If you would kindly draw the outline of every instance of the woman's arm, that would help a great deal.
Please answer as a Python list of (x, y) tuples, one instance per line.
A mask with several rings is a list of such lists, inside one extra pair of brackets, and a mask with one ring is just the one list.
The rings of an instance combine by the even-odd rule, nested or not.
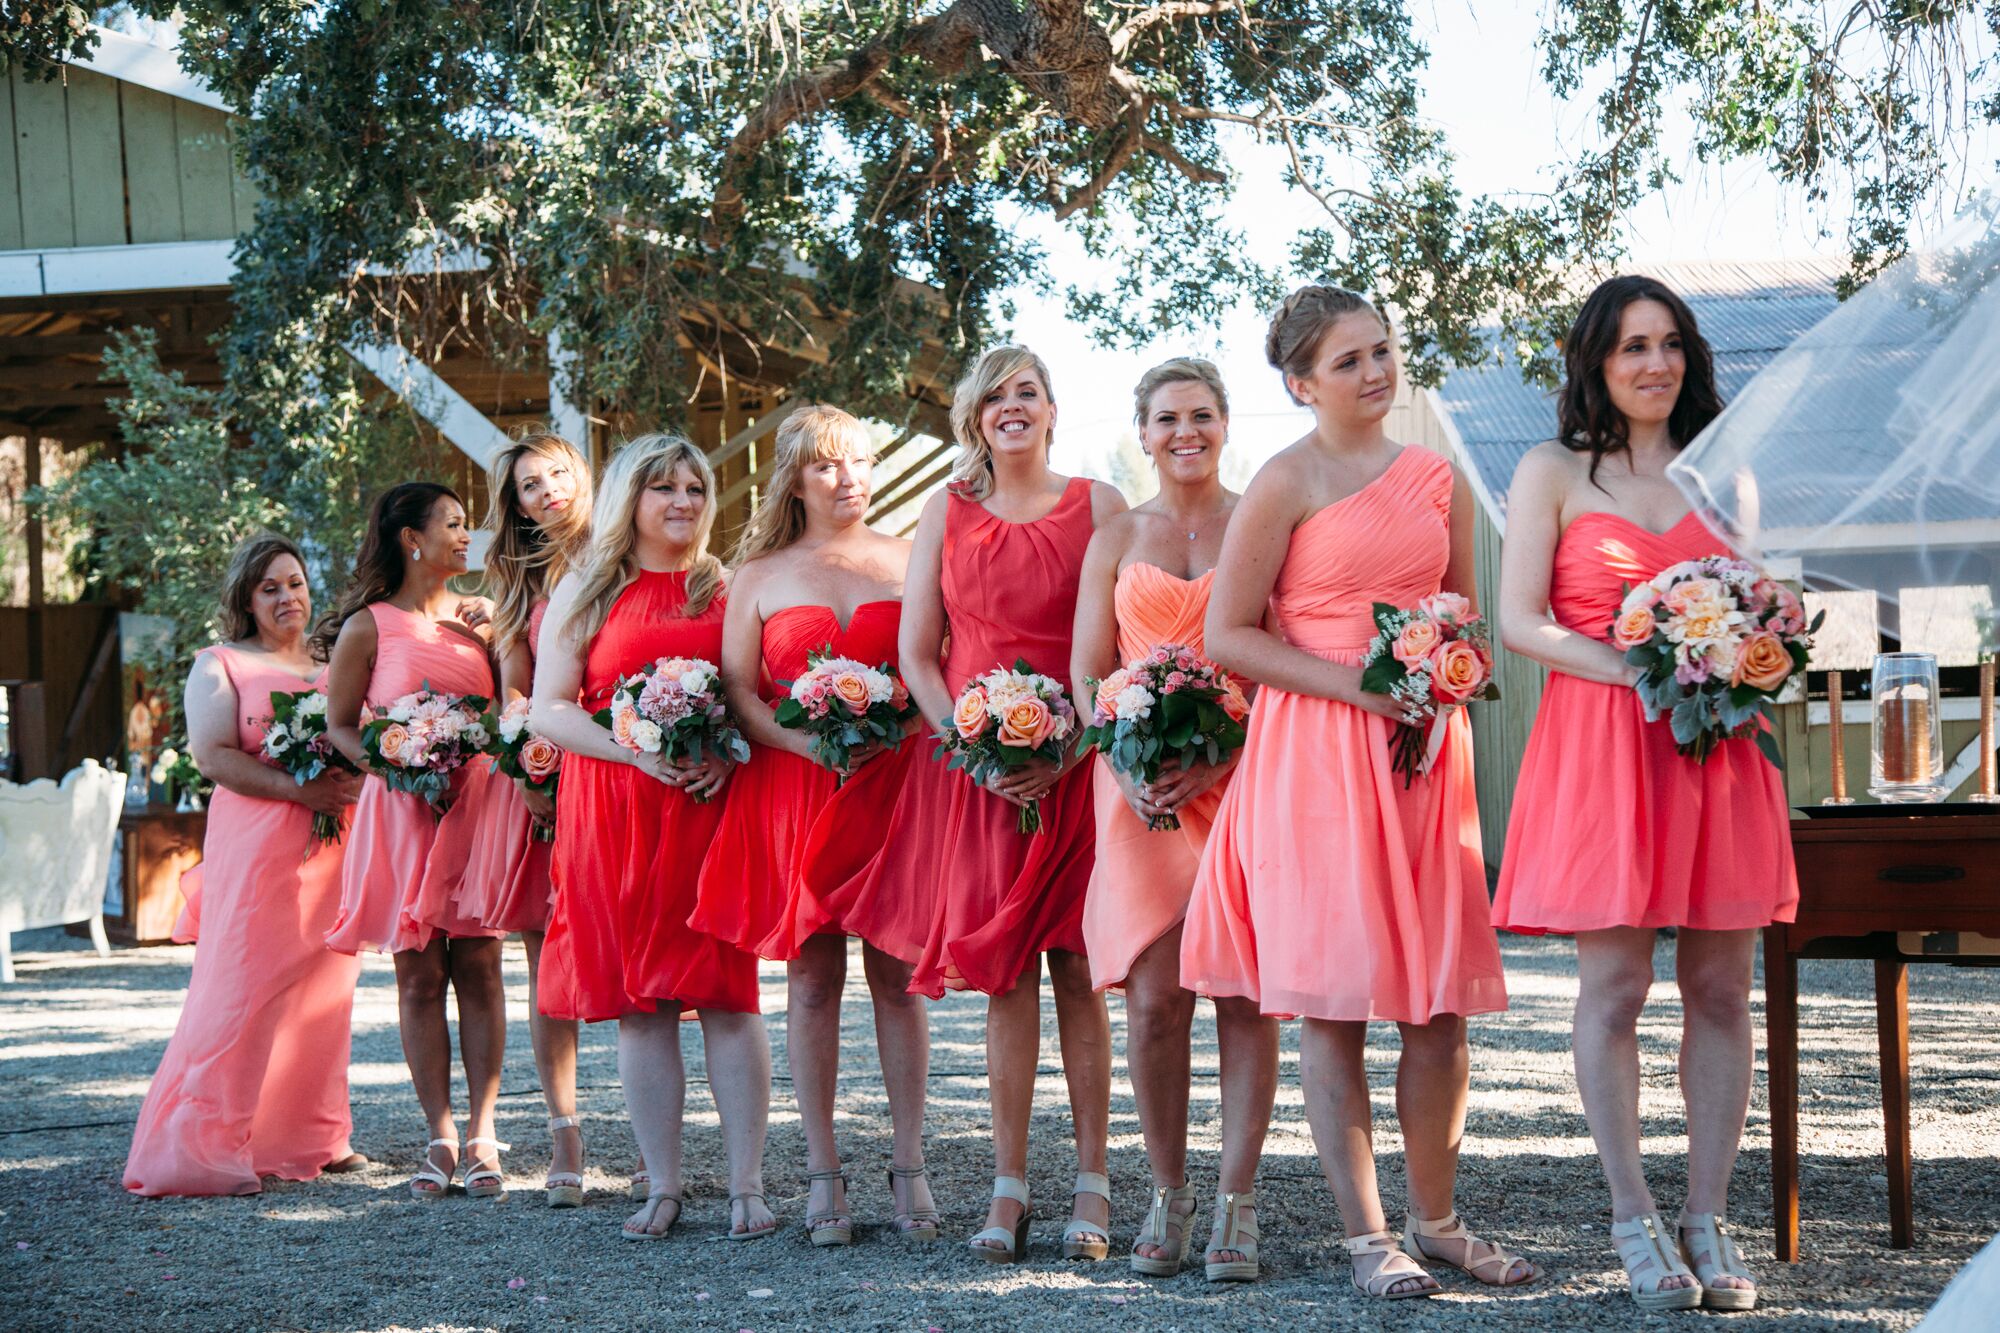
[[(524, 635), (517, 640), (499, 661), (500, 696), (497, 707), (503, 708), (518, 700), (529, 699), (533, 685), (533, 658)], [(535, 789), (522, 779), (515, 779), (515, 785), (532, 816), (543, 825), (552, 824), (555, 816), (554, 799), (546, 793)]]
[(328, 700), (327, 733), (331, 744), (363, 772), (371, 771), (361, 741), (361, 716), (374, 666), (377, 643), (376, 624), (365, 607), (350, 616), (339, 631), (325, 675)]
[(760, 560), (748, 563), (738, 571), (726, 605), (720, 666), (729, 706), (750, 744), (789, 752), (802, 758), (812, 758), (807, 733), (777, 725), (772, 707), (760, 697), (758, 687), (762, 672), (762, 638), (764, 618), (758, 600), (766, 563)]
[(1089, 680), (1102, 680), (1118, 668), (1115, 598), (1116, 581), (1128, 537), (1129, 524), (1119, 523), (1099, 527), (1088, 545), (1080, 574), (1069, 669), (1074, 703), (1087, 722), (1093, 705)]
[(1294, 460), (1282, 454), (1260, 469), (1229, 522), (1212, 586), (1204, 630), (1208, 658), (1229, 671), (1290, 692), (1343, 702), (1398, 720), (1401, 708), (1386, 696), (1370, 694), (1360, 689), (1361, 668), (1327, 661), (1293, 646), (1262, 625), (1296, 525), (1310, 515), (1310, 498)]
[(940, 661), (946, 626), (941, 593), (942, 548), (949, 495), (941, 490), (926, 502), (915, 533), (905, 580), (898, 643), (900, 672), (925, 720), (935, 726), (949, 726), (954, 700), (944, 678)]
[(1455, 464), (1452, 468), (1453, 484), (1450, 499), (1449, 526), (1449, 561), (1440, 586), (1442, 590), (1460, 594), (1470, 602), (1474, 613), (1478, 613), (1480, 603), (1477, 581), (1475, 539), (1476, 501), (1463, 474)]
[(1631, 685), (1638, 674), (1611, 645), (1558, 624), (1548, 612), (1554, 558), (1562, 530), (1561, 505), (1570, 478), (1566, 460), (1545, 453), (1557, 445), (1543, 445), (1530, 452), (1517, 467), (1509, 497), (1506, 534), (1502, 547), (1499, 631), (1504, 647), (1574, 677), (1603, 684)]

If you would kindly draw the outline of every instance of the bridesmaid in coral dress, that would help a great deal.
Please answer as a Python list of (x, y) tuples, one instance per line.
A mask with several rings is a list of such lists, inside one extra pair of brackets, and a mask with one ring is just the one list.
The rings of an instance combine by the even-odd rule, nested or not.
[[(465, 1190), (473, 1198), (505, 1197), (494, 1120), (504, 1048), (505, 1020), (499, 933), (457, 912), (450, 900), (463, 875), (490, 774), (486, 764), (474, 762), (458, 771), (448, 807), (441, 816), (413, 794), (392, 791), (379, 779), (365, 781), (347, 842), (339, 915), (327, 937), (327, 947), (349, 955), (370, 948), (394, 954), (403, 1051), (430, 1133), (423, 1164), (409, 1184), (415, 1198), (435, 1201), (447, 1191), (460, 1152), (451, 1095), (451, 1049), (445, 1002), (447, 988), (456, 996), (462, 1057), (469, 1095)], [(470, 538), (461, 501), (447, 486), (412, 481), (385, 491), (372, 506), (352, 581), (314, 636), (315, 649), (328, 655), (328, 737), (357, 767), (368, 768), (360, 737), (363, 705), (380, 708), (417, 689), (491, 697), (494, 678), (486, 645), (462, 620), (466, 603), (449, 589), (448, 578), (466, 571)]]
[(627, 1240), (658, 1240), (680, 1219), (685, 1080), (678, 1027), (684, 1011), (697, 1011), (730, 1168), (731, 1240), (770, 1235), (777, 1226), (764, 1202), (761, 1169), (770, 1093), (770, 1056), (759, 1006), (755, 956), (689, 927), (701, 861), (724, 815), (723, 790), (734, 764), (713, 752), (696, 765), (627, 750), (593, 719), (620, 680), (668, 655), (720, 661), (725, 607), (722, 566), (706, 549), (715, 514), (713, 473), (698, 448), (677, 435), (653, 434), (627, 442), (608, 467), (594, 508), (591, 542), (581, 562), (556, 587), (538, 645), (531, 726), (565, 750), (552, 872), (557, 893), (541, 961), (540, 1002), (544, 1013), (563, 1020), (619, 1021), (619, 1067), (626, 1105), (651, 1180), (646, 1202), (623, 1226)]
[[(1007, 1263), (1024, 1257), (1028, 1225), (1027, 1140), (1040, 1040), (1040, 956), (1048, 953), (1079, 1162), (1064, 1257), (1104, 1258), (1108, 1247), (1109, 1196), (1105, 1170), (1110, 1064), (1108, 1021), (1102, 998), (1091, 987), (1081, 925), (1094, 835), (1089, 764), (1036, 762), (993, 779), (986, 790), (936, 760), (915, 765), (892, 813), (881, 851), (841, 884), (825, 887), (820, 867), (809, 862), (806, 878), (815, 895), (879, 921), (902, 905), (935, 901), (911, 986), (935, 998), (954, 988), (988, 993), (987, 1051), (997, 1176), (986, 1228), (969, 1241), (980, 1258)], [(1056, 413), (1045, 363), (1026, 348), (1004, 347), (987, 352), (957, 388), (951, 417), (960, 452), (947, 488), (927, 502), (917, 528), (900, 630), (900, 661), (923, 716), (948, 726), (956, 695), (974, 675), (1024, 659), (1034, 671), (1064, 680), (1070, 663), (1077, 579), (1094, 526), (1125, 508), (1113, 487), (1052, 473), (1046, 460)], [(1038, 834), (1017, 833), (1018, 808), (1038, 799), (1044, 827)]]
[[(927, 763), (928, 743), (914, 737), (892, 751), (865, 751), (844, 783), (811, 758), (806, 733), (777, 726), (772, 709), (821, 649), (874, 666), (896, 664), (900, 601), (911, 545), (873, 531), (864, 521), (872, 499), (873, 447), (863, 423), (834, 407), (810, 406), (791, 414), (777, 430), (770, 488), (739, 542), (724, 635), (722, 669), (734, 709), (754, 749), (732, 779), (731, 799), (703, 866), (693, 927), (788, 965), (787, 1053), (807, 1143), (810, 1195), (805, 1228), (815, 1246), (850, 1244), (852, 1229), (834, 1123), (848, 926), (805, 895), (801, 870), (809, 842), (818, 839), (832, 855), (866, 856), (882, 846), (887, 820), (912, 762)], [(938, 1220), (925, 1177), (923, 1137), (929, 1042), (924, 999), (909, 992), (911, 965), (923, 938), (913, 931), (884, 949), (858, 923), (893, 1134), (889, 1176), (896, 1232), (907, 1238), (935, 1240)]]
[[(1360, 660), (1373, 634), (1372, 603), (1409, 606), (1442, 590), (1474, 594), (1468, 490), (1441, 456), (1389, 442), (1382, 427), (1395, 390), (1396, 357), (1387, 326), (1363, 296), (1319, 285), (1294, 292), (1272, 319), (1266, 353), (1293, 398), (1313, 409), (1315, 430), (1265, 464), (1246, 493), (1226, 537), (1206, 623), (1211, 658), (1262, 683), (1244, 751), (1204, 853), (1183, 934), (1183, 979), (1202, 994), (1253, 999), (1267, 1015), (1302, 1017), (1300, 1080), (1323, 1171), (1338, 1201), (1357, 1289), (1384, 1299), (1429, 1295), (1440, 1287), (1403, 1248), (1498, 1286), (1530, 1281), (1535, 1267), (1472, 1235), (1454, 1213), (1454, 1192), (1467, 1095), (1466, 1017), (1506, 1006), (1498, 947), (1489, 922), (1466, 717), (1453, 713), (1436, 766), (1409, 784), (1393, 772), (1390, 745), (1397, 704), (1360, 689)], [(1402, 1242), (1386, 1228), (1376, 1180), (1364, 1046), (1368, 1022), (1396, 1021), (1403, 1037), (1397, 1084), (1411, 1211)], [(1255, 1277), (1254, 1200), (1226, 1182), (1209, 1256), (1214, 1277)], [(1225, 1246), (1241, 1260), (1217, 1263)]]
[[(549, 870), (555, 809), (551, 797), (495, 775), (475, 829), (464, 879), (454, 901), (459, 911), (494, 930), (521, 933), (528, 961), (530, 1031), (536, 1066), (548, 1114), (553, 1154), (543, 1191), (551, 1207), (578, 1207), (583, 1201), (583, 1145), (576, 1104), (577, 1023), (543, 1015), (538, 1002), (540, 962), (553, 897)], [(495, 710), (525, 701), (532, 690), (535, 642), (553, 587), (588, 542), (592, 496), (589, 464), (572, 444), (549, 432), (527, 432), (495, 456), (487, 472), (491, 503), (484, 528), (493, 536), (484, 562), (487, 585), (494, 595), (493, 644), (501, 678)]]
[[(1100, 758), (1094, 762), (1096, 856), (1082, 923), (1095, 987), (1125, 988), (1129, 1066), (1153, 1180), (1152, 1203), (1129, 1260), (1135, 1272), (1168, 1277), (1180, 1270), (1196, 1210), (1196, 1192), (1185, 1171), (1193, 995), (1180, 982), (1181, 926), (1198, 865), (1234, 756), (1227, 763), (1168, 774), (1152, 786), (1136, 785)], [(1223, 487), (1218, 470), (1228, 428), (1227, 396), (1218, 371), (1207, 361), (1177, 358), (1148, 371), (1135, 390), (1135, 420), (1161, 482), (1158, 496), (1102, 525), (1091, 540), (1080, 582), (1072, 670), (1077, 698), (1088, 701), (1087, 684), (1166, 643), (1202, 650), (1209, 589), (1225, 531), (1239, 497)], [(1277, 1024), (1243, 999), (1223, 996), (1217, 1003), (1224, 1128), (1222, 1177), (1247, 1181), (1254, 1173), (1275, 1092)], [(1179, 830), (1148, 831), (1147, 820), (1165, 812), (1180, 819)]]
[[(1700, 523), (1664, 472), (1670, 461), (1720, 410), (1709, 351), (1685, 302), (1652, 278), (1624, 277), (1605, 282), (1587, 301), (1565, 346), (1568, 376), (1559, 399), (1559, 436), (1525, 456), (1512, 483), (1502, 577), (1505, 645), (1552, 668), (1519, 776), (1494, 915), (1510, 931), (1575, 933), (1580, 981), (1573, 1046), (1582, 1101), (1611, 1193), (1612, 1235), (1641, 1307), (1749, 1309), (1756, 1285), (1724, 1227), (1728, 1190), (1755, 1074), (1750, 999), (1758, 930), (1795, 917), (1797, 891), (1781, 777), (1747, 738), (1724, 742), (1703, 764), (1679, 755), (1667, 724), (1646, 722), (1631, 668), (1607, 640), (1625, 588), (1679, 561), (1732, 552)], [(1656, 927), (1677, 926), (1674, 970), (1685, 1014), (1680, 1062), (1688, 1131), (1687, 1197), (1675, 1245), (1644, 1178), (1638, 1108), (1640, 1073), (1636, 1028), (1653, 980)]]
[(266, 1174), (298, 1181), (367, 1164), (348, 1144), (351, 1125), (347, 1076), (352, 1004), (359, 963), (323, 947), (338, 906), (341, 846), (319, 847), (311, 828), (316, 814), (344, 815), (356, 799), (359, 778), (331, 771), (303, 785), (259, 757), (275, 691), (294, 693), (314, 687), (322, 671), (306, 644), (311, 608), (302, 554), (290, 540), (264, 533), (238, 547), (224, 580), (220, 618), (226, 641), (197, 655), (183, 703), (192, 751), (200, 770), (216, 784), (205, 836), (201, 938), (183, 1011), (142, 1107), (124, 1176), (125, 1188), (142, 1195), (254, 1194)]

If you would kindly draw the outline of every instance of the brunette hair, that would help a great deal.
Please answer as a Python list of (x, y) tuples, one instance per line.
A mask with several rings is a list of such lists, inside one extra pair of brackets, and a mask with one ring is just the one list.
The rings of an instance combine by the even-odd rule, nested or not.
[(320, 621), (310, 640), (314, 657), (328, 661), (340, 631), (348, 619), (371, 603), (393, 596), (400, 588), (408, 571), (398, 534), (407, 529), (421, 530), (428, 524), (438, 504), (447, 499), (464, 504), (452, 488), (432, 481), (403, 482), (378, 495), (372, 504), (351, 579), (338, 598), (333, 610)]
[(1209, 360), (1190, 357), (1177, 357), (1157, 365), (1144, 373), (1134, 389), (1135, 423), (1143, 428), (1149, 411), (1151, 399), (1158, 390), (1170, 384), (1183, 383), (1199, 384), (1209, 389), (1222, 416), (1226, 418), (1229, 412), (1228, 397), (1219, 369)]
[(691, 549), (682, 616), (699, 617), (723, 588), (723, 564), (707, 550), (718, 506), (713, 468), (698, 447), (681, 435), (655, 432), (632, 439), (610, 460), (593, 507), (590, 545), (577, 565), (578, 590), (568, 617), (559, 630), (565, 642), (581, 648), (602, 628), (619, 594), (637, 578), (635, 519), (639, 498), (646, 488), (684, 466), (694, 473), (705, 492), (705, 502)]
[(1682, 343), (1686, 365), (1680, 391), (1666, 425), (1676, 448), (1684, 447), (1722, 411), (1723, 404), (1716, 389), (1711, 349), (1698, 330), (1696, 318), (1684, 300), (1655, 278), (1628, 274), (1603, 281), (1584, 302), (1564, 343), (1565, 379), (1558, 393), (1558, 441), (1571, 450), (1590, 453), (1589, 480), (1595, 485), (1595, 473), (1605, 456), (1629, 448), (1628, 422), (1611, 401), (1602, 368), (1618, 344), (1621, 316), (1628, 305), (1646, 299), (1664, 305), (1674, 318)]
[(291, 555), (305, 569), (305, 558), (299, 547), (288, 538), (266, 531), (251, 535), (237, 546), (230, 559), (220, 588), (218, 622), (224, 642), (236, 642), (252, 637), (258, 630), (251, 607), (255, 592), (273, 561), (281, 556)]
[[(588, 462), (574, 445), (550, 431), (530, 428), (494, 457), (488, 468), (490, 504), (483, 528), (494, 536), (485, 560), (487, 583), (495, 601), (494, 638), (496, 652), (505, 655), (526, 633), (534, 603), (546, 597), (589, 541), (592, 486)], [(575, 498), (548, 530), (522, 512), (513, 474), (518, 461), (528, 454), (568, 466), (576, 480)]]
[(849, 413), (828, 405), (809, 405), (790, 414), (776, 429), (774, 458), (770, 481), (739, 539), (731, 563), (737, 566), (783, 549), (802, 537), (806, 527), (804, 502), (795, 489), (800, 472), (810, 461), (873, 458), (872, 442), (863, 423)]
[(1051, 403), (1055, 402), (1048, 367), (1041, 357), (1023, 345), (1005, 345), (988, 350), (956, 385), (950, 420), (960, 450), (945, 484), (947, 489), (968, 499), (983, 500), (992, 488), (992, 448), (981, 432), (980, 417), (986, 396), (1024, 371), (1033, 371)]
[(1268, 327), (1265, 348), (1267, 362), (1284, 376), (1286, 392), (1295, 404), (1300, 402), (1290, 385), (1290, 378), (1309, 379), (1322, 341), (1338, 320), (1349, 314), (1366, 311), (1388, 328), (1388, 321), (1365, 295), (1342, 287), (1318, 284), (1296, 288), (1272, 314)]

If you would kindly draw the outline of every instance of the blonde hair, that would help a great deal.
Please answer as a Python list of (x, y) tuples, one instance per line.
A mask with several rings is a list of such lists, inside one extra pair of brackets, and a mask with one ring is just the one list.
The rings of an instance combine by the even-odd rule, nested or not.
[[(496, 606), (494, 620), (496, 652), (505, 655), (526, 635), (533, 606), (547, 594), (582, 553), (589, 540), (593, 489), (588, 462), (572, 443), (545, 429), (529, 428), (496, 455), (488, 467), (489, 508), (482, 528), (494, 536), (486, 561), (486, 580)], [(568, 466), (576, 480), (576, 492), (568, 507), (547, 530), (522, 512), (513, 474), (519, 460), (529, 455)]]
[(305, 558), (299, 547), (288, 538), (265, 530), (250, 536), (237, 546), (231, 557), (220, 589), (218, 622), (223, 641), (232, 643), (250, 638), (258, 632), (251, 606), (256, 590), (269, 567), (277, 558), (288, 555), (298, 561), (302, 572), (306, 569)]
[(799, 539), (807, 528), (804, 501), (796, 492), (796, 483), (807, 462), (873, 457), (872, 442), (862, 421), (837, 407), (817, 404), (804, 407), (787, 416), (775, 431), (775, 450), (771, 476), (758, 505), (740, 535), (731, 563), (739, 567), (754, 559), (778, 552)]
[(1226, 418), (1229, 412), (1228, 397), (1219, 369), (1206, 359), (1177, 356), (1144, 372), (1134, 391), (1135, 423), (1143, 428), (1150, 408), (1150, 400), (1162, 387), (1178, 383), (1191, 383), (1203, 385), (1212, 393), (1222, 416)]
[(581, 648), (602, 629), (619, 594), (637, 578), (635, 519), (640, 496), (647, 487), (684, 466), (694, 473), (707, 495), (691, 548), (683, 616), (701, 616), (723, 586), (723, 564), (707, 550), (718, 506), (713, 468), (698, 447), (681, 435), (655, 432), (631, 439), (613, 456), (600, 485), (592, 519), (590, 544), (577, 569), (579, 587), (569, 615), (560, 632), (568, 643)]
[(1290, 385), (1290, 378), (1309, 379), (1322, 341), (1338, 320), (1351, 313), (1366, 312), (1388, 327), (1378, 308), (1363, 294), (1333, 285), (1307, 285), (1292, 292), (1270, 318), (1265, 347), (1267, 362), (1286, 376), (1285, 388), (1294, 403), (1301, 402)]
[(980, 429), (980, 415), (987, 396), (1024, 371), (1033, 371), (1053, 404), (1054, 396), (1047, 365), (1036, 353), (1021, 345), (1005, 345), (988, 350), (956, 387), (950, 418), (959, 453), (946, 482), (946, 488), (969, 499), (982, 500), (990, 493), (992, 482), (992, 449)]

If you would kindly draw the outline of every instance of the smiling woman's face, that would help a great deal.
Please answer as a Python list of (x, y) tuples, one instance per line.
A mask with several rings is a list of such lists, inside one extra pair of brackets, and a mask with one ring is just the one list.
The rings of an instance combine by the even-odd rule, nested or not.
[(1683, 336), (1671, 310), (1659, 301), (1641, 299), (1630, 302), (1620, 314), (1618, 341), (1602, 366), (1606, 392), (1614, 407), (1631, 423), (1656, 424), (1669, 419), (1678, 400), (1687, 365)]
[(989, 393), (982, 404), (979, 421), (982, 434), (996, 456), (1015, 455), (1046, 448), (1050, 430), (1055, 421), (1056, 409), (1039, 375), (1032, 369), (1024, 369)]
[(540, 527), (548, 528), (573, 504), (577, 491), (577, 481), (567, 460), (529, 451), (522, 454), (513, 465), (511, 477), (518, 506), (523, 516)]
[(1227, 433), (1227, 419), (1208, 385), (1195, 381), (1175, 381), (1163, 385), (1150, 395), (1140, 443), (1164, 479), (1189, 484), (1206, 481), (1217, 473)]

